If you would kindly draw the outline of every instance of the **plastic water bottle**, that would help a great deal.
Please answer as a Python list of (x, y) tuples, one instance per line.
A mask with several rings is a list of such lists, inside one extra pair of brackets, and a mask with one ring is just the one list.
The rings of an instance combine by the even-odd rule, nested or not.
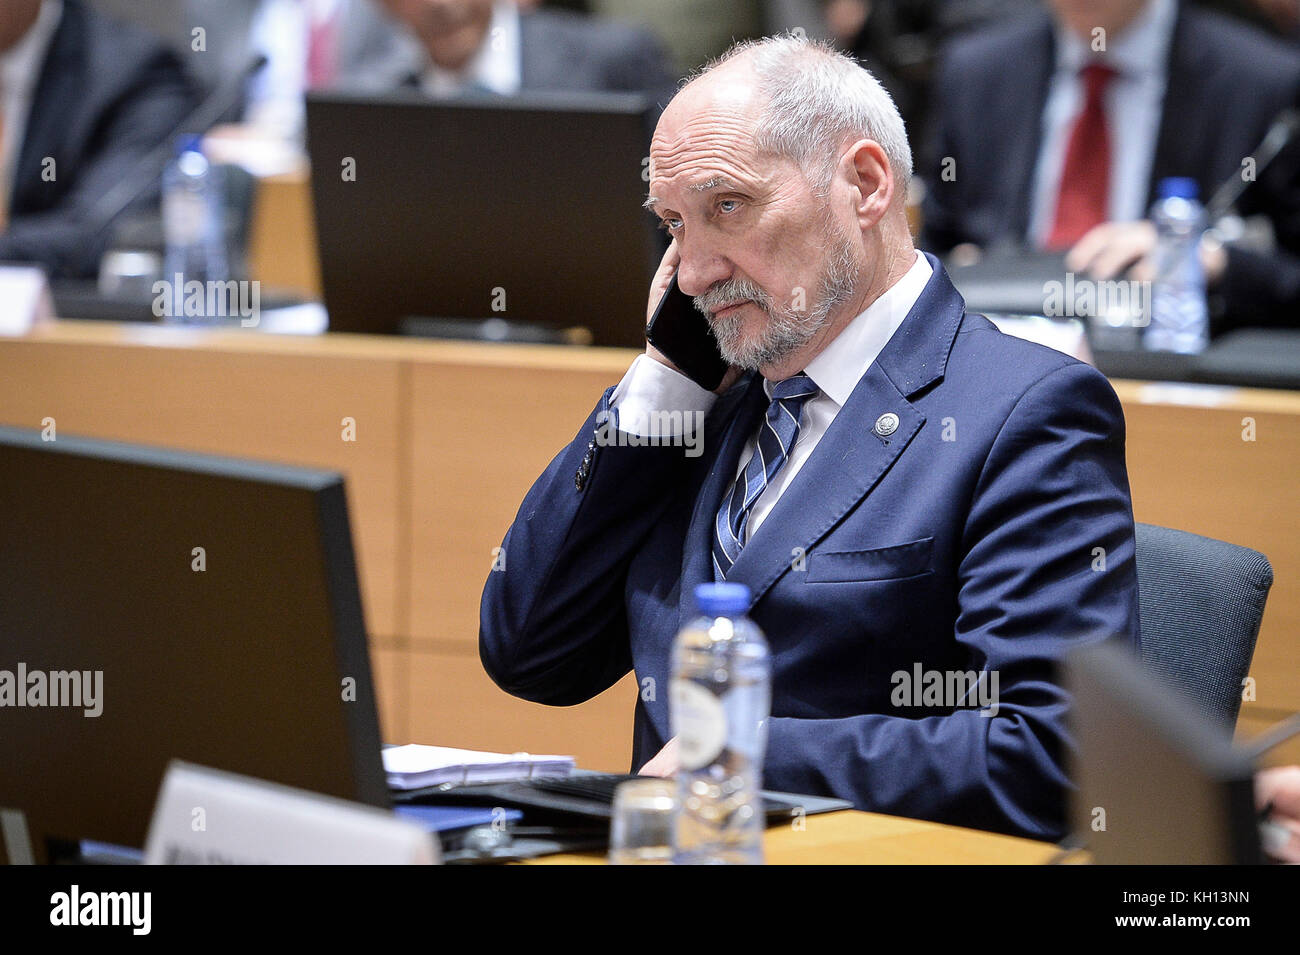
[(1199, 202), (1196, 181), (1189, 178), (1165, 178), (1160, 183), (1152, 214), (1158, 237), (1155, 252), (1156, 277), (1153, 288), (1151, 321), (1143, 339), (1146, 349), (1187, 353), (1197, 353), (1204, 350), (1208, 342), (1208, 316), (1205, 278), (1199, 255), (1199, 242), (1206, 225), (1204, 209)]
[(751, 601), (748, 587), (731, 582), (698, 585), (694, 593), (699, 614), (678, 633), (673, 649), (670, 712), (672, 732), (678, 739), (680, 767), (678, 774), (679, 813), (675, 830), (674, 861), (679, 864), (762, 864), (762, 837), (765, 826), (761, 794), (762, 772), (770, 707), (770, 659), (766, 640), (760, 629), (744, 615)]
[[(179, 142), (175, 159), (164, 171), (162, 186), (162, 215), (165, 250), (164, 259), (164, 280), (170, 284), (171, 302), (166, 317), (174, 322), (201, 322), (217, 318), (206, 314), (207, 293), (211, 282), (225, 282), (229, 276), (224, 234), (223, 207), (220, 185), (207, 159), (202, 153), (199, 136), (187, 136)], [(196, 307), (201, 298), (194, 293), (200, 289), (192, 284), (187, 293), (186, 284), (201, 282), (203, 308)]]

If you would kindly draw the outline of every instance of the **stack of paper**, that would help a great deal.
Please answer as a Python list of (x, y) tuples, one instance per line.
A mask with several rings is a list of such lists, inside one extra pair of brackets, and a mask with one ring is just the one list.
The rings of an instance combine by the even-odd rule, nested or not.
[(388, 747), (381, 752), (390, 789), (407, 790), (449, 784), (481, 784), (512, 781), (542, 776), (566, 776), (574, 769), (575, 761), (572, 756), (534, 755), (525, 753), (503, 754), (416, 744)]

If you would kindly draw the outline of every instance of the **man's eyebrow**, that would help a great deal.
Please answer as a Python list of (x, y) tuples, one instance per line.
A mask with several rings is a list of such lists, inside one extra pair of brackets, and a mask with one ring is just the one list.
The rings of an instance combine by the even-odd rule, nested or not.
[(734, 189), (739, 188), (734, 181), (725, 176), (719, 175), (715, 175), (704, 181), (690, 186), (687, 191), (696, 192), (705, 192), (716, 189), (723, 188), (729, 188)]
[[(696, 193), (706, 192), (718, 189), (737, 189), (741, 188), (731, 179), (721, 175), (714, 175), (704, 181), (688, 186), (688, 191)], [(643, 202), (643, 208), (653, 211), (655, 206), (660, 202), (659, 198), (652, 195)]]

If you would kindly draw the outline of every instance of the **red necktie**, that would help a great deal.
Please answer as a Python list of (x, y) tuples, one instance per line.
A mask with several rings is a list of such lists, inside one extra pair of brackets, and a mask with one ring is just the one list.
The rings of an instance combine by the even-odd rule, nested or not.
[(308, 43), (306, 73), (307, 89), (318, 89), (328, 86), (334, 78), (336, 59), (336, 34), (337, 18), (335, 13), (321, 14), (315, 8), (315, 4), (306, 4), (308, 23)]
[(1049, 249), (1064, 249), (1073, 245), (1091, 228), (1107, 220), (1111, 148), (1103, 98), (1106, 86), (1115, 75), (1115, 71), (1106, 65), (1092, 64), (1080, 71), (1085, 90), (1085, 102), (1074, 122), (1068, 141), (1052, 228), (1046, 243)]

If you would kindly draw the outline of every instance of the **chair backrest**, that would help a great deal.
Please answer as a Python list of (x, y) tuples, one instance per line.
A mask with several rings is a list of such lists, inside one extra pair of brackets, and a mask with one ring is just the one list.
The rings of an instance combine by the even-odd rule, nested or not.
[(1241, 701), (1243, 681), (1249, 669), (1273, 573), (1267, 557), (1251, 549), (1178, 530), (1146, 524), (1136, 524), (1136, 549), (1142, 658), (1150, 669), (1186, 691), (1211, 717), (1229, 729), (1234, 729)]

